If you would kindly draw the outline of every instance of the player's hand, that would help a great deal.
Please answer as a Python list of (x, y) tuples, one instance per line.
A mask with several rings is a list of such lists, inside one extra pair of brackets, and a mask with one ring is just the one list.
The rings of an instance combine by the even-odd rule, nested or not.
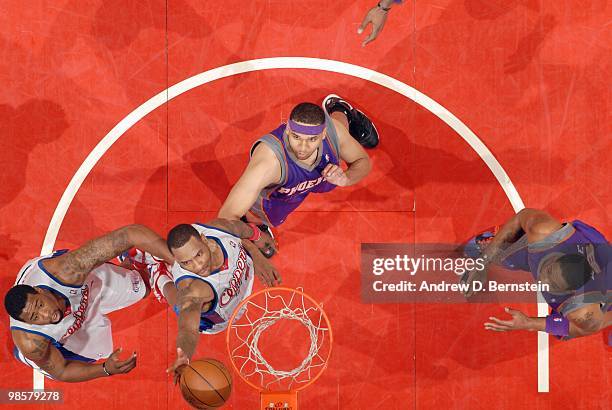
[(529, 330), (530, 318), (520, 311), (516, 310), (506, 307), (505, 312), (511, 315), (512, 319), (508, 320), (501, 320), (495, 317), (489, 317), (490, 322), (485, 322), (484, 325), (485, 329), (500, 332), (516, 330)]
[(340, 166), (332, 164), (328, 164), (323, 170), (321, 174), (328, 182), (338, 186), (347, 186), (350, 182), (348, 178), (345, 173)]
[(262, 282), (265, 286), (276, 286), (281, 284), (281, 276), (275, 267), (268, 259), (261, 255), (252, 256), (253, 263), (255, 271), (255, 275), (259, 277)]
[(127, 373), (136, 367), (137, 361), (137, 355), (135, 351), (127, 360), (119, 360), (119, 356), (123, 349), (120, 347), (113, 352), (106, 361), (104, 366), (110, 375)]
[(190, 361), (188, 357), (181, 348), (177, 348), (177, 357), (173, 364), (168, 368), (166, 372), (174, 375), (174, 380), (175, 386), (178, 382), (181, 374), (185, 366), (189, 365)]
[(376, 39), (382, 30), (386, 22), (388, 13), (377, 6), (376, 6), (371, 9), (367, 13), (358, 29), (358, 34), (362, 34), (366, 28), (371, 22), (372, 26), (372, 32), (368, 36), (362, 43), (362, 46), (364, 46)]
[(261, 237), (256, 241), (252, 242), (258, 247), (262, 254), (268, 258), (272, 257), (274, 255), (278, 252), (278, 245), (275, 240), (271, 235), (264, 231), (261, 231)]

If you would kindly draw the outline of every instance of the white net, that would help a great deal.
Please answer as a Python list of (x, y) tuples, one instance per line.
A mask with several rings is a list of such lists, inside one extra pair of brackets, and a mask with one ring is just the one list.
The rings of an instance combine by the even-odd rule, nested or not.
[[(257, 294), (246, 300), (236, 318), (230, 325), (228, 343), (231, 358), (242, 377), (250, 383), (266, 390), (299, 390), (301, 386), (305, 387), (324, 370), (331, 350), (331, 330), (328, 320), (320, 306), (313, 300), (300, 291), (284, 288), (273, 288)], [(290, 328), (305, 328), (310, 339), (310, 343), (304, 358), (297, 365), (283, 366), (278, 364), (284, 352), (276, 349), (274, 360), (264, 357), (261, 350), (262, 336), (273, 326), (283, 321)], [(291, 332), (282, 335), (284, 339), (291, 340)], [(273, 343), (275, 339), (267, 338), (268, 344)], [(275, 361), (277, 369), (269, 362)], [(271, 346), (266, 346), (265, 350), (269, 352)]]

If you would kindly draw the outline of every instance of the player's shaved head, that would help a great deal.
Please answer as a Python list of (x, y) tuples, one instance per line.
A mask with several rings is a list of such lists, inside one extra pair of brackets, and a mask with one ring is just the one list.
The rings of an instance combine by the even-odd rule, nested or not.
[(313, 125), (319, 125), (325, 123), (325, 115), (323, 109), (318, 105), (311, 103), (305, 102), (301, 103), (294, 107), (290, 114), (290, 119), (297, 122), (304, 124)]
[(188, 224), (179, 224), (173, 228), (168, 232), (167, 239), (167, 245), (171, 252), (175, 249), (181, 248), (183, 246), (192, 238), (200, 239), (200, 234), (192, 225)]

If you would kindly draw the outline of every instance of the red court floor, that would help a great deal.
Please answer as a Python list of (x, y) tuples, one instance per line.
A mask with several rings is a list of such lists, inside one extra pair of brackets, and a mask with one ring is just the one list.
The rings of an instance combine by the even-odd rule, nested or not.
[[(17, 271), (27, 259), (39, 254), (54, 210), (74, 173), (99, 141), (126, 116), (154, 95), (189, 77), (227, 64), (268, 57), (315, 57), (354, 64), (383, 73), (416, 88), (452, 112), (484, 142), (508, 174), (526, 206), (546, 209), (560, 219), (582, 219), (612, 238), (612, 123), (610, 119), (611, 31), (612, 8), (606, 1), (470, 0), (410, 0), (392, 10), (381, 37), (363, 49), (356, 30), (364, 12), (377, 1), (228, 0), (221, 2), (186, 0), (32, 0), (27, 2), (6, 0), (0, 5), (0, 110), (2, 179), (0, 185), (0, 254), (2, 295), (13, 284)], [(359, 247), (361, 242), (458, 242), (480, 229), (506, 221), (513, 213), (511, 204), (486, 164), (455, 131), (424, 107), (387, 88), (350, 75), (305, 69), (271, 69), (227, 77), (187, 91), (151, 112), (122, 135), (90, 172), (70, 207), (59, 232), (56, 248), (73, 247), (119, 226), (135, 222), (148, 225), (163, 235), (171, 225), (212, 219), (247, 162), (250, 144), (286, 119), (292, 106), (302, 101), (320, 102), (327, 93), (338, 93), (368, 113), (380, 131), (382, 144), (370, 153), (375, 168), (363, 183), (322, 196), (313, 196), (278, 230), (281, 252), (274, 260), (288, 287), (301, 287), (325, 306), (335, 333), (335, 347), (326, 373), (300, 396), (300, 409), (487, 409), (610, 408), (612, 352), (598, 335), (562, 343), (550, 339), (550, 393), (537, 393), (536, 333), (489, 333), (482, 328), (489, 315), (502, 315), (503, 305), (361, 304), (360, 296)], [(176, 316), (151, 299), (112, 315), (115, 345), (139, 352), (139, 366), (129, 374), (75, 385), (46, 381), (46, 388), (64, 390), (65, 408), (112, 409), (175, 409), (188, 408), (164, 371), (175, 355)], [(32, 371), (13, 360), (6, 313), (2, 315), (1, 388), (32, 388)], [(236, 377), (228, 409), (257, 409), (258, 394)], [(202, 337), (197, 354), (228, 362), (223, 335)], [(536, 305), (516, 305), (535, 316)]]

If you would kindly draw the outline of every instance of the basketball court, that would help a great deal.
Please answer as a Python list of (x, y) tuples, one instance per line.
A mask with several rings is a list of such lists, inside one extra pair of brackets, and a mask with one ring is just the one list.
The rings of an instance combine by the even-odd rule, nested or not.
[[(323, 306), (333, 330), (333, 348), (324, 374), (299, 394), (300, 409), (425, 409), (610, 408), (612, 352), (600, 334), (566, 342), (529, 332), (492, 333), (482, 327), (489, 316), (504, 314), (502, 304), (366, 304), (361, 302), (360, 243), (458, 243), (486, 227), (502, 223), (523, 206), (544, 209), (562, 220), (582, 219), (612, 238), (612, 148), (610, 112), (610, 6), (604, 1), (466, 0), (408, 1), (392, 10), (381, 37), (363, 49), (356, 29), (372, 1), (309, 1), (77, 0), (20, 2), (5, 0), (1, 12), (0, 110), (2, 177), (0, 201), (0, 257), (3, 295), (26, 260), (52, 249), (72, 248), (124, 224), (143, 223), (163, 235), (175, 224), (212, 220), (246, 164), (251, 143), (286, 120), (293, 105), (306, 100), (318, 103), (328, 94), (337, 93), (367, 113), (379, 129), (381, 144), (369, 152), (374, 169), (361, 184), (310, 197), (276, 232), (281, 251), (273, 260), (288, 288), (299, 288)], [(18, 408), (189, 409), (165, 370), (175, 357), (176, 315), (152, 298), (111, 316), (115, 346), (139, 353), (138, 366), (129, 374), (74, 385), (41, 379), (13, 358), (7, 315), (2, 316), (1, 388), (28, 389), (36, 386), (63, 391), (64, 405), (22, 405)], [(259, 393), (233, 373), (233, 391), (224, 409), (259, 409)], [(224, 335), (202, 336), (195, 357), (211, 357), (231, 368)], [(272, 351), (277, 357), (291, 356), (292, 341), (279, 335)], [(512, 306), (535, 317), (539, 311), (534, 303)]]

